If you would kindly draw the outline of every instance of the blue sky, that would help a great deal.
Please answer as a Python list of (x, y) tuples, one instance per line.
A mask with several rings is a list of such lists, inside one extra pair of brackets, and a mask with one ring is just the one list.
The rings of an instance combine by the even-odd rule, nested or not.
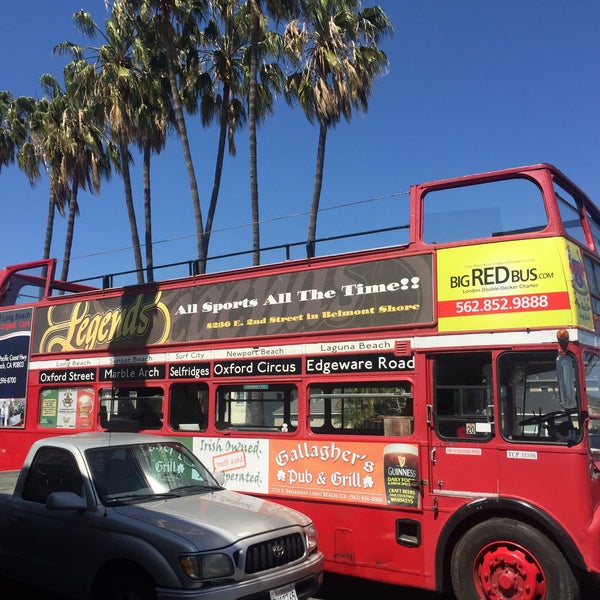
[[(390, 72), (375, 83), (367, 114), (355, 113), (351, 123), (342, 123), (329, 133), (321, 207), (326, 210), (319, 216), (317, 238), (400, 224), (410, 184), (541, 162), (553, 163), (594, 199), (600, 199), (598, 164), (600, 160), (600, 3), (595, 0), (380, 0), (394, 26), (396, 35), (382, 44), (390, 60)], [(312, 189), (318, 131), (297, 108), (291, 110), (281, 98), (271, 119), (258, 130), (261, 245), (268, 246), (305, 240)], [(53, 46), (65, 40), (79, 41), (71, 16), (82, 7), (100, 23), (105, 17), (104, 0), (31, 0), (5, 3), (0, 24), (0, 87), (18, 95), (41, 96), (40, 77), (45, 71), (60, 76), (66, 58), (51, 54)], [(99, 197), (82, 192), (73, 248), (70, 280), (134, 268), (121, 180), (114, 174), (111, 183), (104, 183)], [(189, 188), (178, 139), (173, 135), (162, 155), (153, 162), (154, 251), (156, 265), (194, 259), (195, 235)], [(49, 187), (44, 179), (33, 188), (15, 165), (0, 172), (0, 266), (34, 260), (42, 255)], [(211, 246), (211, 255), (251, 249), (247, 133), (244, 129), (237, 134), (237, 157), (227, 157)], [(212, 183), (216, 144), (215, 130), (202, 130), (197, 118), (188, 117), (201, 199), (205, 212)], [(138, 211), (138, 225), (142, 225), (141, 159), (136, 159), (134, 193)], [(58, 218), (51, 255), (62, 259), (65, 219)], [(342, 244), (322, 244), (317, 253), (341, 252)], [(250, 264), (246, 261), (233, 260), (212, 269)], [(391, 233), (377, 243), (392, 244), (399, 239)], [(264, 255), (263, 263), (285, 257)]]

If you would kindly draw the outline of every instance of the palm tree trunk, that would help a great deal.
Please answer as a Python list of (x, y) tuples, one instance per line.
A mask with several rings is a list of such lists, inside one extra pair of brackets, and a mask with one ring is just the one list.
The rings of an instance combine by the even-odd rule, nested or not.
[(143, 171), (144, 203), (145, 245), (145, 249), (147, 281), (154, 282), (153, 266), (152, 223), (151, 190), (150, 174), (151, 166), (151, 148), (149, 143), (145, 143), (143, 151)]
[(129, 153), (127, 144), (122, 141), (120, 142), (121, 164), (121, 169), (124, 187), (124, 193), (127, 210), (133, 249), (135, 266), (138, 284), (144, 283), (144, 274), (140, 243), (134, 204), (129, 165)]
[(327, 134), (327, 128), (321, 124), (319, 131), (319, 136), (315, 172), (315, 177), (309, 219), (307, 238), (307, 257), (312, 258), (315, 254), (315, 245), (317, 221), (323, 178), (323, 173)]
[(250, 74), (250, 81), (248, 105), (249, 144), (250, 178), (251, 212), (252, 226), (253, 264), (260, 265), (260, 236), (259, 213), (258, 181), (257, 166), (256, 105), (258, 58), (258, 52), (260, 17), (260, 9), (256, 0), (250, 0), (251, 13)]
[[(223, 167), (228, 123), (228, 114), (230, 107), (230, 102), (231, 90), (229, 85), (225, 83), (223, 91), (223, 97), (221, 109), (218, 147), (212, 191), (204, 234), (204, 256), (208, 260), (208, 250), (219, 193)], [(200, 273), (206, 273), (206, 260), (200, 266)]]
[(204, 255), (203, 230), (203, 223), (197, 182), (192, 158), (181, 99), (179, 93), (174, 67), (175, 61), (175, 55), (173, 44), (171, 25), (168, 19), (168, 14), (163, 14), (162, 25), (162, 35), (166, 51), (168, 75), (171, 91), (176, 120), (176, 126), (180, 138), (190, 185), (197, 237), (197, 249), (198, 259), (201, 263), (207, 259)]
[(77, 209), (77, 201), (78, 183), (75, 181), (69, 191), (69, 204), (67, 224), (62, 268), (61, 273), (61, 280), (66, 281), (68, 277), (72, 245), (74, 234), (74, 226)]
[(51, 184), (50, 188), (49, 201), (47, 219), (45, 235), (43, 255), (43, 259), (50, 258), (51, 244), (53, 235), (54, 219), (56, 210), (55, 201), (55, 195)]
[[(46, 259), (50, 258), (51, 246), (56, 208), (55, 203), (55, 194), (51, 183), (50, 188), (47, 219), (44, 243), (43, 255), (42, 258)], [(42, 277), (47, 277), (48, 273), (45, 266), (42, 271)], [(40, 289), (40, 295), (39, 299), (41, 299), (44, 292)]]

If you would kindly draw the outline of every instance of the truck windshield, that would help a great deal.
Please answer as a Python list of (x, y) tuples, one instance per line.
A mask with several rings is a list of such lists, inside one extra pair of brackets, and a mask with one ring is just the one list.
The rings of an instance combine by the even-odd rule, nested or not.
[(158, 442), (158, 443), (103, 447), (85, 451), (92, 474), (93, 482), (103, 503), (110, 504), (126, 501), (150, 501), (158, 496), (176, 496), (184, 494), (199, 493), (221, 488), (210, 473), (195, 456), (184, 446), (176, 442)]

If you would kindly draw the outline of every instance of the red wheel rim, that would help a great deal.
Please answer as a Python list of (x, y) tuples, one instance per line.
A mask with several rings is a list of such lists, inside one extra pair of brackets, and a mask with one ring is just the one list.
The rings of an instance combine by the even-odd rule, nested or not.
[(475, 560), (473, 574), (476, 588), (483, 598), (491, 600), (544, 600), (546, 596), (546, 577), (543, 569), (534, 556), (523, 547), (512, 542), (498, 541), (487, 545), (480, 551)]

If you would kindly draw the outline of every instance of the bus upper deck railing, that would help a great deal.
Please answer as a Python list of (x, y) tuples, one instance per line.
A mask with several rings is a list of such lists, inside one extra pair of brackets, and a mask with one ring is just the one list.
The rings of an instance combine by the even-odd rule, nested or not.
[[(319, 244), (364, 236), (374, 235), (409, 229), (409, 224), (396, 226), (325, 237), (315, 240), (315, 244)], [(103, 289), (114, 287), (115, 278), (136, 275), (138, 271), (134, 269), (104, 275), (74, 280), (72, 283), (81, 284), (87, 284), (91, 282), (101, 280)], [(187, 275), (191, 277), (201, 275), (201, 260), (193, 259), (153, 267), (153, 272), (187, 266)], [(305, 242), (292, 242), (290, 243), (267, 246), (260, 249), (261, 253), (283, 250), (285, 254), (285, 261), (291, 260), (291, 249), (309, 245)], [(207, 257), (206, 262), (229, 259), (242, 256), (248, 256), (253, 254), (253, 250), (243, 250)], [(148, 269), (144, 269), (144, 274), (148, 276)]]
[[(292, 249), (306, 247), (305, 260), (313, 260), (315, 245), (370, 236), (368, 245), (361, 247), (338, 243), (333, 253), (320, 253), (319, 257), (348, 255), (354, 252), (406, 247), (415, 252), (435, 252), (441, 248), (457, 246), (471, 246), (504, 240), (559, 236), (570, 238), (593, 255), (600, 255), (600, 210), (577, 186), (551, 165), (540, 164), (414, 185), (410, 187), (409, 202), (398, 206), (399, 214), (392, 213), (393, 222), (403, 224), (319, 238), (310, 244), (305, 241), (291, 242), (263, 247), (258, 250), (263, 266), (292, 261)], [(9, 306), (16, 295), (25, 291), (26, 284), (36, 289), (37, 299), (89, 290), (128, 286), (136, 283), (138, 270), (127, 270), (62, 282), (54, 278), (56, 261), (46, 260), (0, 269), (0, 305)], [(202, 261), (195, 259), (144, 268), (143, 274), (148, 283), (251, 268), (247, 263), (235, 265), (237, 258), (255, 255), (257, 249), (235, 251), (208, 257)], [(218, 261), (227, 261), (223, 268), (213, 268)], [(403, 230), (406, 235), (386, 235)], [(303, 260), (300, 252), (293, 260)], [(275, 255), (277, 260), (264, 260)]]

